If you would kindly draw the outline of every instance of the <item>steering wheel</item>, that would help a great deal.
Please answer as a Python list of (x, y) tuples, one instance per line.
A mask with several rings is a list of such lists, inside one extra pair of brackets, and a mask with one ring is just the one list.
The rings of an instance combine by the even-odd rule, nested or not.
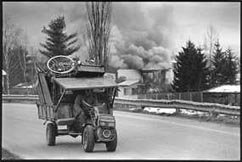
[(58, 55), (53, 57), (52, 57), (48, 60), (47, 65), (48, 69), (53, 72), (56, 73), (61, 74), (65, 74), (70, 72), (75, 69), (76, 65), (75, 67), (75, 61), (71, 58), (67, 56), (62, 55)]

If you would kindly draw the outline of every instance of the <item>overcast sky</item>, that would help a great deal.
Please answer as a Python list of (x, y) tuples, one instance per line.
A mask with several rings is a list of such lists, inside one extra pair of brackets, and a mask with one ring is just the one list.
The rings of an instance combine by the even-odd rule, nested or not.
[[(115, 35), (115, 39), (121, 39), (124, 41), (129, 41), (137, 46), (142, 40), (147, 38), (151, 42), (142, 42), (144, 48), (152, 48), (147, 45), (157, 46), (161, 46), (175, 53), (181, 50), (181, 47), (185, 45), (186, 41), (189, 39), (197, 45), (202, 45), (209, 25), (211, 25), (215, 28), (219, 35), (220, 42), (224, 48), (231, 47), (237, 55), (239, 55), (238, 51), (240, 50), (240, 2), (234, 2), (167, 2), (114, 2), (112, 12), (113, 18), (112, 23), (113, 29), (112, 33)], [(61, 14), (64, 13), (68, 32), (73, 32), (77, 31), (81, 38), (81, 33), (85, 31), (85, 3), (81, 2), (3, 2), (3, 13), (8, 15), (14, 23), (22, 27), (27, 32), (30, 43), (36, 46), (45, 39), (45, 35), (40, 30), (49, 23), (52, 19)]]

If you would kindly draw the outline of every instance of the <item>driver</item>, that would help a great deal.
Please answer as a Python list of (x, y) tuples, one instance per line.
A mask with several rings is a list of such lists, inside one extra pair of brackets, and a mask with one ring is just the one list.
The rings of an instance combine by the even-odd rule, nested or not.
[(94, 96), (91, 91), (92, 90), (86, 90), (85, 93), (81, 91), (79, 92), (78, 93), (76, 96), (73, 107), (73, 114), (76, 119), (73, 125), (73, 129), (78, 130), (76, 131), (81, 131), (82, 126), (85, 122), (87, 117), (83, 108), (84, 108), (82, 104), (82, 100), (85, 100), (88, 104), (93, 105), (96, 103), (96, 100)]
[(81, 131), (81, 127), (84, 123), (86, 119), (86, 117), (84, 111), (81, 106), (81, 101), (84, 97), (84, 94), (82, 92), (78, 92), (74, 101), (73, 110), (73, 114), (76, 119), (74, 122), (72, 129), (74, 132), (74, 130), (79, 131)]

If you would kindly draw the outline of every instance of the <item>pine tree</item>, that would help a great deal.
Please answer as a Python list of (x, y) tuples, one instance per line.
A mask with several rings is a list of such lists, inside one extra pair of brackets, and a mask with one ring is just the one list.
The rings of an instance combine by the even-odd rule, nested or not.
[(177, 64), (174, 68), (174, 79), (172, 84), (171, 85), (174, 90), (178, 92), (195, 91), (203, 90), (207, 88), (208, 84), (208, 69), (205, 64), (207, 64), (205, 55), (203, 54), (201, 49), (200, 48), (196, 48), (194, 44), (190, 41), (188, 41), (186, 47), (182, 47), (183, 51), (178, 53), (176, 57)]
[(76, 38), (77, 34), (78, 33), (67, 35), (64, 30), (66, 27), (64, 16), (59, 16), (59, 17), (51, 21), (48, 26), (50, 28), (43, 27), (43, 28), (42, 32), (48, 35), (48, 37), (45, 43), (46, 44), (40, 43), (41, 46), (45, 48), (45, 50), (39, 50), (40, 52), (41, 53), (49, 58), (58, 55), (63, 55), (67, 56), (79, 50), (80, 46), (74, 46), (78, 39)]
[(212, 60), (213, 65), (212, 74), (212, 87), (218, 86), (224, 84), (235, 84), (236, 79), (236, 75), (238, 72), (238, 68), (237, 57), (233, 55), (232, 51), (229, 47), (224, 53), (221, 48), (219, 42), (216, 42), (215, 45), (215, 49), (213, 57), (213, 62)]
[(207, 67), (207, 61), (206, 56), (203, 52), (202, 54), (202, 50), (201, 48), (197, 48), (197, 58), (195, 62), (194, 61), (194, 65), (196, 65), (196, 70), (198, 73), (197, 72), (198, 79), (197, 77), (198, 81), (196, 80), (195, 80), (194, 84), (195, 82), (195, 88), (198, 90), (203, 90), (208, 88), (209, 86), (209, 67)]
[(225, 61), (226, 63), (225, 53), (223, 52), (221, 46), (220, 48), (220, 44), (218, 40), (215, 44), (215, 48), (213, 54), (214, 54), (212, 58), (212, 75), (211, 86), (209, 87), (214, 87), (220, 85), (224, 82), (224, 78), (223, 74), (225, 69)]
[(231, 84), (235, 84), (236, 82), (236, 74), (238, 73), (237, 62), (237, 57), (233, 55), (232, 51), (229, 47), (225, 52), (226, 63), (225, 64), (225, 68), (223, 72), (224, 78), (224, 83)]

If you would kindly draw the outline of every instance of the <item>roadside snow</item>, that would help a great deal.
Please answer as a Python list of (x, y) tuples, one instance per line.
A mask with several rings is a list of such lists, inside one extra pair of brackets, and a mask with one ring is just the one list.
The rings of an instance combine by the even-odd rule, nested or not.
[[(151, 112), (159, 114), (164, 113), (168, 114), (172, 114), (176, 112), (176, 109), (168, 108), (161, 108), (151, 107), (147, 107), (143, 109), (145, 110), (143, 111)], [(180, 113), (190, 115), (205, 115), (208, 113), (206, 112), (202, 112), (191, 110), (180, 109)]]
[(181, 113), (189, 115), (205, 115), (208, 113), (206, 112), (197, 111), (191, 110), (181, 109)]
[[(172, 108), (164, 108), (150, 107), (146, 107), (142, 110), (145, 112), (149, 112), (159, 114), (172, 114), (176, 112), (176, 109)], [(206, 116), (209, 116), (209, 112), (196, 111), (192, 110), (180, 109), (180, 113), (182, 114), (191, 115)], [(141, 110), (143, 109), (137, 108), (131, 108), (128, 110), (135, 112), (133, 111)], [(225, 116), (227, 115), (221, 114), (218, 115), (221, 116)]]
[(6, 73), (3, 69), (2, 72), (2, 76), (6, 75)]
[(227, 92), (228, 93), (232, 93), (236, 92), (239, 93), (240, 91), (240, 85), (223, 85), (218, 87), (216, 87), (208, 90), (205, 92), (213, 92), (211, 93), (218, 92), (223, 93)]
[(157, 108), (151, 107), (148, 107), (144, 108), (144, 111), (156, 113), (158, 114), (163, 113), (172, 114), (176, 112), (176, 109), (166, 108)]

